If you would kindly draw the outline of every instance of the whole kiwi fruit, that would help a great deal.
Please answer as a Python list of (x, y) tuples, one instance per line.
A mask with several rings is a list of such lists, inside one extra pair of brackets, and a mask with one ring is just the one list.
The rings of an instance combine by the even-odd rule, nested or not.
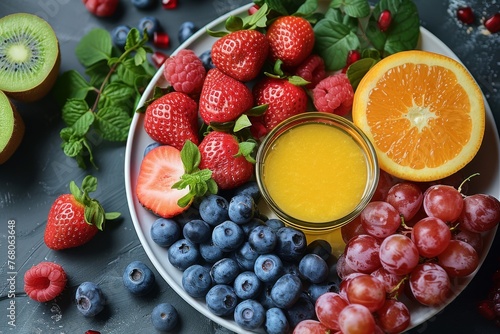
[(35, 15), (26, 13), (16, 13), (0, 18), (0, 89), (11, 98), (24, 102), (31, 102), (39, 100), (47, 94), (53, 86), (59, 73), (60, 63), (60, 51), (58, 39), (54, 31), (48, 22)]
[(10, 101), (8, 97), (0, 90), (0, 164), (2, 164), (8, 160), (13, 154), (21, 143), (25, 130), (25, 125), (20, 115), (17, 111), (15, 107)]

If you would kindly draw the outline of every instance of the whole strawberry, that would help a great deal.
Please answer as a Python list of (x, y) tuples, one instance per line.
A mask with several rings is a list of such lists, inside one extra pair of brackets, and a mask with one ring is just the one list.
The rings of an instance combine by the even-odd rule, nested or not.
[(241, 115), (253, 106), (253, 100), (252, 93), (246, 85), (239, 81), (225, 74), (217, 68), (213, 68), (207, 73), (200, 97), (199, 104), (199, 113), (201, 117), (206, 124), (213, 122), (229, 122), (235, 120)]
[(268, 132), (282, 121), (294, 115), (305, 112), (307, 108), (307, 103), (308, 99), (305, 90), (300, 86), (294, 84), (291, 76), (292, 82), (285, 78), (278, 78), (266, 77), (253, 86), (253, 93), (256, 104), (261, 105), (265, 104), (269, 105), (262, 117), (262, 122)]
[(93, 14), (100, 17), (107, 17), (112, 16), (115, 12), (118, 6), (119, 0), (82, 0), (87, 10)]
[(236, 137), (231, 134), (217, 131), (213, 131), (206, 135), (198, 147), (201, 154), (200, 168), (212, 170), (212, 177), (215, 181), (220, 189), (232, 189), (247, 182), (253, 176), (254, 163), (251, 153), (256, 145), (248, 142), (239, 143)]
[(199, 144), (197, 117), (198, 107), (196, 102), (186, 94), (178, 92), (170, 92), (157, 99), (147, 106), (145, 113), (144, 124), (145, 132), (154, 140), (165, 145), (170, 145), (181, 150), (186, 140), (191, 140), (194, 144)]
[(220, 38), (213, 44), (211, 54), (214, 65), (226, 74), (240, 81), (246, 82), (255, 78), (260, 72), (262, 67), (268, 56), (269, 48), (269, 44), (265, 35), (258, 31), (254, 30), (238, 30), (230, 33)]
[(272, 61), (281, 60), (286, 68), (294, 67), (302, 63), (311, 53), (313, 49), (315, 41), (314, 31), (311, 25), (306, 19), (296, 16), (282, 16), (272, 23), (269, 27), (266, 33), (270, 47), (270, 56)]
[(89, 192), (94, 192), (97, 188), (97, 179), (90, 175), (83, 178), (81, 189), (72, 181), (70, 184), (70, 190), (71, 194), (64, 194), (58, 197), (52, 205), (49, 212), (44, 235), (44, 243), (51, 249), (58, 250), (75, 247), (85, 244), (93, 238), (98, 231), (103, 229), (105, 221), (118, 218), (120, 214), (116, 212), (106, 213), (98, 201), (89, 197)]

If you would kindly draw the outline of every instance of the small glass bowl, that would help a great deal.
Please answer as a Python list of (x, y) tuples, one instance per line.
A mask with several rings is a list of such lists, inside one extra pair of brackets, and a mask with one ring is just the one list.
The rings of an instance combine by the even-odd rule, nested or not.
[[(322, 234), (333, 231), (349, 223), (357, 217), (370, 201), (376, 189), (379, 178), (379, 168), (375, 150), (366, 135), (355, 125), (349, 120), (343, 117), (337, 115), (321, 112), (306, 112), (289, 118), (278, 125), (266, 135), (259, 147), (256, 158), (256, 179), (263, 198), (274, 214), (288, 225), (301, 230), (305, 233), (316, 234)], [(277, 140), (291, 129), (296, 127), (314, 123), (325, 124), (337, 128), (350, 136), (360, 148), (364, 155), (366, 163), (366, 181), (363, 193), (359, 201), (350, 212), (342, 217), (330, 221), (318, 222), (310, 222), (299, 219), (282, 210), (273, 199), (266, 188), (264, 177), (264, 168), (268, 154), (272, 151)]]

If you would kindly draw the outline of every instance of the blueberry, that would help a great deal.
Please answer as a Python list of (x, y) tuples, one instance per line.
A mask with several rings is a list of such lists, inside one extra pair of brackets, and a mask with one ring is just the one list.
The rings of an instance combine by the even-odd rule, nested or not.
[(258, 218), (253, 217), (250, 221), (249, 221), (243, 224), (238, 225), (243, 229), (243, 230), (246, 236), (248, 237), (253, 229), (258, 226), (264, 225), (264, 221)]
[(269, 308), (266, 312), (266, 319), (264, 324), (264, 328), (267, 334), (284, 334), (289, 333), (289, 327), (288, 321), (285, 314), (282, 309), (275, 307)]
[(186, 239), (181, 239), (172, 244), (168, 251), (168, 258), (171, 264), (178, 269), (183, 271), (190, 266), (198, 262), (200, 256), (198, 246)]
[(243, 230), (235, 223), (231, 221), (225, 221), (214, 228), (212, 232), (212, 240), (215, 245), (219, 247), (222, 251), (227, 252), (234, 251), (243, 243), (245, 238)]
[(202, 219), (210, 225), (215, 226), (225, 221), (229, 218), (228, 213), (228, 204), (227, 200), (223, 197), (218, 195), (210, 195), (202, 199), (199, 206), (199, 212)]
[(122, 278), (124, 286), (132, 293), (138, 295), (143, 295), (148, 293), (154, 287), (155, 279), (154, 273), (151, 270), (147, 265), (140, 261), (133, 261), (127, 265), (123, 273)]
[(300, 273), (299, 268), (297, 263), (293, 262), (283, 262), (283, 273), (286, 274), (292, 274), (297, 276), (300, 277)]
[(261, 304), (256, 301), (251, 299), (246, 299), (248, 300), (244, 300), (237, 305), (234, 311), (234, 319), (237, 324), (244, 329), (249, 330), (254, 330), (260, 327), (264, 323), (265, 319), (265, 309)]
[(124, 25), (120, 25), (116, 27), (111, 31), (111, 33), (112, 41), (114, 45), (121, 49), (124, 49), (126, 42), (128, 33), (129, 33), (131, 29), (129, 26)]
[(248, 195), (244, 194), (240, 194), (232, 197), (229, 203), (228, 212), (230, 220), (238, 224), (242, 224), (246, 223), (252, 219), (254, 215), (255, 209), (255, 203), (252, 197)]
[(202, 219), (200, 214), (198, 210), (193, 203), (189, 208), (176, 216), (173, 219), (182, 227), (190, 221), (197, 219)]
[(329, 283), (315, 284), (310, 284), (307, 288), (306, 292), (314, 304), (318, 298), (325, 293), (329, 292), (333, 292), (338, 293), (339, 291), (339, 284), (336, 282), (327, 282)]
[(215, 284), (232, 284), (235, 278), (236, 278), (240, 271), (239, 267), (236, 261), (231, 258), (223, 258), (212, 265), (210, 272), (211, 277)]
[(275, 283), (272, 288), (271, 293), (271, 297), (275, 305), (281, 308), (288, 308), (292, 306), (298, 299), (302, 291), (302, 283), (299, 277), (295, 275), (291, 274), (283, 274)]
[(259, 294), (261, 290), (263, 283), (259, 279), (254, 272), (250, 271), (244, 271), (239, 274), (235, 279), (233, 285), (234, 290), (237, 296), (242, 299), (255, 299)]
[(210, 311), (214, 314), (218, 316), (226, 316), (233, 313), (238, 301), (238, 298), (235, 293), (233, 288), (231, 286), (223, 284), (217, 284), (212, 287), (208, 292), (205, 297), (206, 305)]
[(285, 226), (284, 222), (279, 219), (273, 218), (271, 219), (267, 219), (269, 220), (265, 221), (265, 224), (270, 227), (276, 232), (281, 228)]
[(250, 245), (248, 242), (244, 242), (235, 252), (234, 255), (235, 259), (242, 270), (253, 270), (254, 268), (255, 261), (259, 255)]
[(144, 150), (143, 156), (147, 156), (145, 155), (147, 154), (152, 150), (157, 147), (161, 146), (161, 144), (157, 142), (153, 142), (149, 144), (148, 144)]
[(318, 284), (326, 281), (328, 277), (329, 273), (329, 269), (328, 265), (325, 260), (318, 255), (314, 254), (307, 254), (299, 261), (299, 271), (302, 277), (306, 280), (312, 283)]
[(201, 298), (205, 296), (212, 286), (213, 282), (210, 273), (210, 269), (198, 264), (194, 264), (186, 269), (183, 273), (182, 280), (182, 285), (185, 292), (189, 295), (195, 298)]
[(275, 307), (276, 307), (271, 297), (271, 292), (273, 285), (273, 283), (263, 283), (263, 286), (259, 295), (257, 299), (264, 307), (265, 309), (269, 309)]
[(307, 245), (306, 252), (306, 253), (315, 254), (319, 255), (321, 257), (326, 261), (328, 261), (332, 256), (332, 249), (331, 245), (328, 241), (321, 239), (316, 239)]
[(139, 9), (147, 9), (152, 7), (152, 6), (155, 2), (155, 0), (131, 0), (133, 6), (134, 6)]
[(207, 71), (215, 67), (215, 66), (213, 63), (211, 56), (211, 49), (204, 51), (199, 57), (204, 67)]
[(181, 44), (193, 35), (198, 29), (194, 23), (190, 21), (186, 21), (181, 24), (179, 28), (178, 35), (178, 39), (180, 44)]
[(240, 186), (235, 189), (235, 195), (243, 194), (245, 195), (249, 195), (253, 198), (255, 203), (257, 203), (261, 197), (261, 194), (256, 181), (250, 181)]
[(105, 298), (100, 287), (96, 284), (92, 282), (82, 282), (78, 287), (75, 294), (76, 304), (78, 309), (84, 316), (88, 317), (92, 317), (96, 315), (101, 312), (104, 308), (105, 302)]
[(183, 229), (183, 233), (184, 237), (194, 243), (202, 243), (210, 240), (211, 232), (211, 228), (205, 221), (197, 219), (198, 220), (193, 220), (184, 225)]
[(173, 305), (169, 303), (161, 303), (155, 306), (151, 314), (151, 320), (153, 325), (156, 330), (164, 332), (168, 332), (173, 330), (176, 326), (179, 321), (179, 316), (177, 311)]
[(144, 32), (145, 29), (147, 35), (149, 39), (152, 39), (155, 32), (159, 31), (160, 26), (158, 20), (154, 17), (150, 16), (146, 16), (141, 19), (138, 24), (137, 28), (141, 34), (141, 36)]
[(283, 309), (289, 322), (289, 324), (292, 328), (296, 327), (299, 322), (304, 320), (311, 319), (315, 319), (315, 305), (308, 296), (304, 293), (302, 293), (294, 304), (294, 305), (287, 309)]
[(217, 246), (211, 241), (208, 242), (199, 244), (199, 251), (201, 256), (207, 263), (211, 263), (212, 264), (225, 257), (226, 254)]
[(271, 254), (264, 254), (258, 256), (254, 264), (254, 271), (258, 278), (264, 282), (268, 283), (269, 282), (274, 282), (282, 275), (283, 271), (283, 264), (281, 260), (277, 255)]
[(302, 257), (306, 250), (307, 244), (306, 238), (303, 232), (290, 227), (286, 226), (281, 228), (277, 232), (277, 243), (275, 251), (277, 255), (281, 257), (284, 261), (299, 261), (301, 257)]
[(277, 238), (275, 233), (269, 226), (265, 225), (261, 225), (254, 228), (249, 234), (248, 241), (252, 247), (257, 253), (262, 254), (270, 253), (274, 250), (276, 243)]
[(171, 219), (159, 218), (151, 225), (150, 234), (152, 240), (157, 244), (162, 247), (168, 247), (178, 240), (181, 234), (181, 229), (177, 222)]

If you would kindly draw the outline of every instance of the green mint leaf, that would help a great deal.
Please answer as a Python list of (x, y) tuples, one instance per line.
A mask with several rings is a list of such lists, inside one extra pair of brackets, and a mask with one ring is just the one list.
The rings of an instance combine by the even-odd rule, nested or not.
[(100, 96), (99, 103), (99, 108), (115, 106), (116, 107), (120, 107), (122, 106), (131, 109), (134, 107), (131, 103), (131, 97), (133, 97), (135, 93), (134, 88), (120, 81), (116, 81), (108, 84), (104, 88)]
[(256, 142), (252, 141), (247, 141), (239, 143), (239, 150), (236, 156), (240, 156), (240, 155), (244, 156), (246, 160), (252, 163), (256, 162), (252, 155), (252, 154), (255, 149), (257, 145)]
[(311, 14), (317, 10), (318, 6), (318, 0), (307, 0), (296, 10), (295, 15), (306, 16), (310, 15)]
[(127, 36), (126, 43), (124, 47), (124, 51), (132, 50), (144, 43), (143, 42), (141, 36), (141, 34), (138, 29), (134, 28), (132, 28), (129, 32)]
[(361, 57), (364, 58), (371, 58), (377, 60), (378, 62), (381, 58), (379, 51), (374, 49), (364, 49), (361, 54)]
[(229, 16), (225, 23), (225, 27), (229, 32), (233, 32), (238, 31), (243, 29), (243, 20), (241, 17), (237, 16)]
[(243, 22), (243, 28), (246, 29), (265, 28), (267, 23), (268, 4), (263, 4), (255, 13), (251, 15), (245, 16), (242, 18)]
[(134, 62), (136, 66), (139, 66), (146, 61), (147, 61), (147, 53), (145, 49), (141, 47), (136, 50), (136, 54), (134, 56)]
[(53, 90), (55, 98), (58, 104), (62, 106), (65, 104), (66, 100), (70, 98), (83, 99), (86, 97), (88, 92), (94, 88), (82, 77), (80, 73), (75, 70), (70, 70), (63, 73), (57, 80)]
[(236, 121), (233, 130), (235, 132), (237, 132), (245, 128), (251, 127), (252, 124), (246, 114), (242, 114)]
[(362, 58), (349, 66), (346, 74), (354, 90), (355, 91), (361, 80), (368, 71), (372, 67), (377, 63), (377, 60), (370, 58)]
[(96, 87), (97, 87), (101, 86), (104, 81), (105, 80), (110, 69), (106, 60), (102, 60), (90, 66), (85, 69), (85, 73), (90, 77), (89, 81), (91, 86)]
[(97, 112), (95, 125), (103, 139), (110, 141), (120, 142), (127, 140), (128, 132), (130, 127), (131, 119), (127, 112), (120, 108), (114, 106), (110, 106), (101, 109)]
[(62, 111), (62, 118), (66, 125), (72, 126), (84, 115), (91, 110), (90, 109), (86, 101), (82, 99), (68, 99), (63, 106)]
[(102, 60), (107, 60), (111, 55), (113, 46), (110, 34), (107, 30), (99, 28), (95, 28), (92, 30), (82, 38), (78, 44), (75, 49), (75, 53), (78, 59), (83, 66), (87, 67), (92, 65)]
[(137, 78), (141, 76), (146, 75), (145, 69), (141, 66), (136, 66), (134, 59), (127, 59), (117, 66), (117, 74), (121, 81), (133, 87), (135, 86)]
[(198, 148), (194, 143), (189, 140), (187, 140), (184, 145), (180, 153), (182, 162), (183, 162), (185, 173), (190, 174), (196, 171), (201, 161), (201, 155)]
[(71, 139), (62, 143), (63, 152), (69, 157), (75, 157), (81, 154), (83, 147), (82, 141), (85, 140), (81, 138), (79, 139), (71, 138)]
[(332, 0), (330, 4), (330, 8), (339, 8), (343, 10), (346, 14), (352, 17), (360, 18), (367, 17), (370, 13), (370, 6), (367, 0)]
[(314, 28), (316, 39), (316, 43), (315, 45), (317, 53), (325, 60), (325, 66), (328, 71), (335, 71), (345, 67), (348, 52), (359, 48), (360, 44), (359, 39), (347, 26), (327, 19), (323, 19), (317, 23)]
[[(370, 17), (366, 31), (366, 35), (375, 48), (380, 52), (383, 57), (399, 52), (408, 50), (415, 49), (417, 45), (420, 33), (420, 22), (416, 5), (410, 0), (381, 0), (375, 7)], [(382, 11), (387, 9), (391, 12), (392, 20), (391, 24), (386, 32), (381, 32), (377, 24), (378, 17)]]
[(105, 219), (108, 220), (113, 220), (118, 218), (122, 215), (121, 214), (120, 212), (108, 212), (106, 213), (105, 214)]
[(217, 194), (218, 192), (218, 186), (216, 182), (211, 177), (210, 180), (207, 181), (208, 192), (211, 194)]

